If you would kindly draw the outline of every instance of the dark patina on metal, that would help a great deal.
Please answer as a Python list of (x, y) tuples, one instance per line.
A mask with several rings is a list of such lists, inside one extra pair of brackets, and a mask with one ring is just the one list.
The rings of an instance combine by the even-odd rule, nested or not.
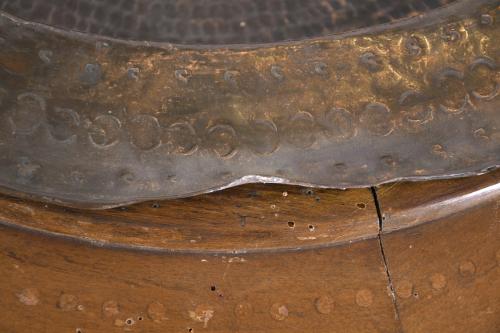
[(183, 197), (249, 182), (287, 183), (336, 188), (365, 187), (402, 179), (412, 180), (462, 176), (482, 173), (500, 165), (500, 83), (499, 2), (488, 0), (460, 0), (415, 17), (341, 33), (292, 41), (275, 41), (265, 44), (215, 45), (188, 45), (122, 40), (62, 30), (0, 13), (0, 184), (2, 191), (77, 207), (105, 208), (149, 199)]

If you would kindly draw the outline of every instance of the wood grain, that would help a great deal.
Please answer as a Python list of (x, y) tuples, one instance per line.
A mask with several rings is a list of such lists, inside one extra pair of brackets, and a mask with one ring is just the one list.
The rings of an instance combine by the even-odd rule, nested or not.
[(143, 203), (120, 209), (91, 211), (64, 208), (4, 196), (0, 198), (0, 333), (62, 332), (88, 333), (129, 332), (253, 332), (389, 332), (464, 332), (496, 333), (500, 331), (500, 195), (497, 189), (500, 172), (494, 172), (480, 177), (441, 181), (385, 185), (376, 191), (383, 228), (379, 230), (376, 206), (369, 189), (341, 191), (270, 185), (249, 185), (187, 199)]
[(22, 228), (81, 240), (102, 246), (132, 248), (172, 252), (234, 252), (241, 253), (271, 250), (284, 250), (337, 244), (376, 237), (378, 230), (378, 221), (372, 195), (368, 189), (343, 191), (339, 190), (313, 189), (291, 186), (249, 185), (195, 197), (168, 201), (150, 202), (104, 211), (90, 211), (65, 208), (8, 197), (0, 197), (0, 222)]
[[(396, 302), (404, 332), (440, 332), (495, 333), (500, 332), (500, 191), (491, 190), (498, 182), (500, 173), (496, 172), (485, 176), (459, 180), (397, 185), (380, 189), (379, 196), (381, 210), (385, 217), (384, 223), (387, 227), (382, 235), (382, 243), (392, 282), (396, 291)], [(439, 203), (444, 208), (433, 211), (430, 210)], [(418, 221), (418, 223), (408, 223), (408, 221)], [(409, 224), (414, 226), (408, 229)]]
[[(98, 248), (1, 227), (0, 232), (0, 266), (1, 272), (0, 295), (0, 332), (79, 332), (124, 332), (329, 332), (397, 332), (397, 325), (393, 305), (387, 290), (387, 279), (377, 240), (369, 240), (342, 246), (307, 251), (229, 256), (209, 254), (150, 254), (143, 252)], [(74, 299), (73, 305), (67, 306), (68, 299)]]

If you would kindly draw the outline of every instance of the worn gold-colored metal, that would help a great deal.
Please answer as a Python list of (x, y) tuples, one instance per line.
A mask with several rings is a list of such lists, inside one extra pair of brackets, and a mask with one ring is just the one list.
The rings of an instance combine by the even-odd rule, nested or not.
[[(216, 15), (205, 22), (201, 43), (187, 45), (201, 37), (193, 31), (177, 41), (163, 29), (180, 17), (149, 22), (159, 3), (172, 4), (171, 0), (76, 1), (0, 0), (0, 59), (0, 191), (0, 247), (0, 333), (225, 332), (386, 332), (499, 333), (500, 325), (500, 170), (491, 171), (500, 164), (499, 0), (394, 0), (394, 21), (381, 26), (383, 10), (345, 23), (356, 3), (355, 10), (385, 1), (306, 1), (311, 7), (342, 3), (325, 22), (326, 29), (312, 33), (306, 25), (301, 33), (295, 29), (312, 20), (306, 16), (284, 27), (284, 35), (261, 35), (254, 22), (230, 16), (240, 30), (246, 27), (253, 33), (225, 35)], [(96, 211), (80, 208), (104, 208), (154, 198), (173, 198), (221, 189), (246, 182), (309, 184), (327, 189), (254, 183), (187, 198), (148, 202)], [(264, 23), (270, 10), (265, 4), (290, 6), (272, 17), (272, 29), (281, 27), (277, 20), (291, 15), (294, 1), (258, 1)], [(136, 12), (145, 29), (127, 30), (132, 4), (145, 5)], [(370, 188), (330, 189), (371, 186), (402, 179), (427, 182), (396, 182)], [(474, 175), (474, 177), (429, 181), (429, 179)], [(426, 10), (407, 13), (423, 3)], [(195, 0), (193, 4), (226, 2)], [(237, 45), (223, 45), (235, 36)], [(176, 1), (177, 5), (191, 4), (190, 0)], [(181, 38), (182, 25), (173, 30)], [(238, 6), (248, 1), (230, 0)], [(102, 14), (104, 4), (111, 14)]]
[(182, 197), (248, 182), (292, 183), (335, 188), (371, 186), (399, 179), (424, 179), (462, 176), (481, 173), (500, 165), (499, 60), (500, 53), (498, 0), (461, 0), (416, 17), (329, 36), (280, 43), (224, 46), (185, 46), (162, 43), (118, 40), (56, 29), (0, 13), (0, 184), (3, 191), (73, 206), (99, 208), (156, 198)]

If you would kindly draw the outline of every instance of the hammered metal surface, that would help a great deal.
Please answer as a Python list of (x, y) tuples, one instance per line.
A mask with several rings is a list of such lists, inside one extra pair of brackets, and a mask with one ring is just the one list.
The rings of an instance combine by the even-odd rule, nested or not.
[(27, 20), (67, 29), (119, 38), (139, 40), (160, 41), (187, 44), (260, 43), (325, 35), (386, 22), (435, 9), (454, 0), (309, 0), (305, 1), (295, 0), (118, 0), (111, 1), (95, 0), (0, 0), (0, 9)]
[(499, 63), (500, 57), (498, 1), (462, 0), (417, 18), (330, 37), (303, 40), (299, 42), (233, 47), (186, 47), (170, 44), (128, 42), (61, 31), (21, 21), (6, 14), (0, 14), (0, 181), (4, 192), (27, 195), (74, 206), (100, 208), (149, 199), (186, 196), (247, 182), (266, 181), (341, 188), (369, 186), (399, 179), (426, 179), (481, 173), (500, 164)]

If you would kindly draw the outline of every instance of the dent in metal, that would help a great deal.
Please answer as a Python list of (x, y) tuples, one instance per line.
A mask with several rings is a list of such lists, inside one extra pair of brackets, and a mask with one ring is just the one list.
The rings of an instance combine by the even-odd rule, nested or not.
[[(500, 165), (499, 63), (500, 59), (498, 2), (464, 0), (441, 10), (435, 23), (427, 25), (424, 17), (361, 33), (252, 47), (216, 48), (165, 47), (161, 45), (127, 42), (67, 32), (21, 21), (4, 14), (0, 15), (0, 184), (3, 192), (77, 207), (104, 208), (150, 199), (184, 197), (249, 182), (272, 182), (334, 188), (366, 187), (397, 180), (420, 180), (478, 174)], [(491, 22), (482, 19), (489, 14)]]

